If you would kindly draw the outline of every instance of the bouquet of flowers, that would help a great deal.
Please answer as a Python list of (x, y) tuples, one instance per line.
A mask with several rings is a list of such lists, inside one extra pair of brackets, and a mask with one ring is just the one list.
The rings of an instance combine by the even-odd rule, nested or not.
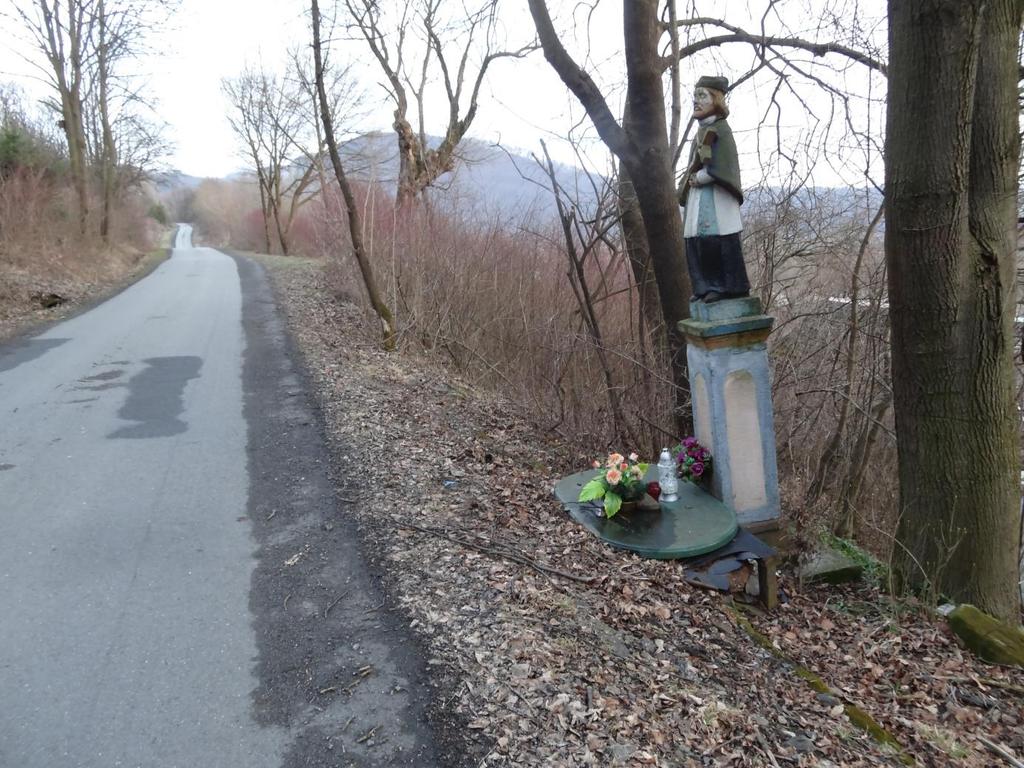
[(583, 502), (603, 498), (605, 516), (610, 519), (620, 510), (623, 500), (637, 500), (643, 497), (646, 490), (644, 479), (649, 465), (639, 461), (637, 454), (632, 452), (627, 458), (618, 453), (611, 453), (603, 464), (598, 460), (593, 461), (593, 467), (600, 472), (581, 488), (578, 501)]
[(677, 463), (677, 473), (679, 477), (689, 482), (696, 483), (710, 475), (712, 468), (712, 454), (692, 436), (686, 438), (673, 449)]

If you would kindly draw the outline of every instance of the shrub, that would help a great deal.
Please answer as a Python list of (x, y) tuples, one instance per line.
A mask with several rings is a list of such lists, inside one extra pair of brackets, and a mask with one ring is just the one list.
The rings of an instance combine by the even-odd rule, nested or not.
[(169, 223), (169, 220), (167, 212), (164, 206), (160, 203), (152, 203), (148, 209), (147, 214), (150, 218), (165, 226)]

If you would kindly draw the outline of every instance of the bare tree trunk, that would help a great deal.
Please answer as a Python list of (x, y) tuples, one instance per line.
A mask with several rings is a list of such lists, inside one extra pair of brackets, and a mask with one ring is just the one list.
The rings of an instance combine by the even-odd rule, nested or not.
[(657, 10), (658, 0), (637, 0), (624, 4), (625, 54), (630, 75), (627, 88), (627, 111), (630, 116), (628, 131), (637, 150), (634, 162), (626, 164), (640, 207), (657, 284), (676, 389), (675, 421), (680, 434), (692, 433), (692, 424), (685, 338), (678, 329), (678, 323), (689, 316), (690, 283), (684, 262), (682, 222), (676, 195), (666, 121), (661, 62), (657, 45), (661, 32)]
[(289, 256), (289, 251), (288, 232), (282, 222), (282, 211), (281, 213), (282, 201), (276, 197), (272, 203), (272, 214), (275, 227), (275, 231), (282, 255)]
[[(57, 2), (51, 7), (49, 0), (37, 0), (42, 16), (42, 29), (33, 29), (38, 35), (40, 46), (49, 60), (60, 99), (62, 118), (61, 124), (67, 141), (69, 164), (78, 207), (80, 233), (86, 234), (88, 227), (89, 204), (86, 171), (86, 145), (82, 98), (82, 89), (84, 77), (84, 47), (87, 41), (85, 10), (81, 0), (69, 0), (67, 4), (67, 27), (63, 26)], [(25, 12), (20, 12), (23, 18), (29, 19)]]
[(891, 316), (894, 404), (898, 440), (901, 512), (894, 563), (898, 583), (973, 604), (1004, 619), (1019, 620), (1020, 599), (1016, 588), (1020, 498), (1018, 444), (1012, 361), (1016, 203), (1019, 148), (1017, 101), (1017, 54), (1022, 15), (1021, 0), (889, 0), (890, 48), (886, 154), (886, 242)]
[(392, 313), (381, 297), (363, 241), (360, 213), (343, 167), (335, 138), (333, 124), (324, 79), (324, 66), (320, 35), (320, 15), (318, 0), (311, 0), (311, 10), (313, 30), (313, 46), (315, 66), (315, 77), (325, 140), (338, 183), (346, 205), (353, 250), (372, 306), (381, 322), (383, 348), (388, 351), (394, 350), (396, 343), (396, 333)]
[(69, 159), (73, 185), (78, 205), (80, 233), (84, 235), (88, 232), (89, 207), (88, 186), (86, 170), (86, 149), (81, 101), (69, 96), (65, 109), (65, 134), (68, 145)]
[[(257, 165), (257, 184), (260, 197), (261, 210), (263, 225), (263, 231), (265, 247), (265, 252), (269, 254), (272, 253), (270, 226), (270, 219), (271, 215), (270, 210), (269, 194), (265, 174), (261, 166)], [(258, 164), (258, 156), (256, 158)]]
[(100, 233), (104, 243), (109, 244), (113, 200), (115, 193), (117, 154), (110, 116), (109, 80), (110, 72), (109, 45), (105, 0), (98, 0), (97, 11), (97, 64), (96, 71), (98, 82), (98, 107), (101, 125), (101, 186), (102, 202), (100, 226)]
[(672, 171), (661, 74), (664, 67), (658, 49), (660, 30), (656, 0), (633, 0), (624, 4), (624, 36), (627, 72), (627, 108), (631, 119), (628, 128), (617, 123), (600, 91), (589, 75), (572, 60), (554, 31), (544, 0), (528, 0), (546, 58), (564, 82), (585, 107), (603, 141), (622, 162), (632, 180), (647, 237), (647, 241), (657, 285), (675, 386), (675, 422), (682, 435), (692, 431), (685, 338), (679, 331), (677, 323), (688, 317), (690, 286), (683, 253), (682, 225)]

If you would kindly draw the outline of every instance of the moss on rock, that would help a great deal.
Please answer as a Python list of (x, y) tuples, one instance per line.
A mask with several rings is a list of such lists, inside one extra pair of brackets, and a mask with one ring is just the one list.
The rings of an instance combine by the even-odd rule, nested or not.
[(950, 627), (969, 649), (983, 659), (994, 663), (1018, 666), (1024, 668), (1024, 630), (1001, 622), (969, 604), (962, 604), (947, 617)]

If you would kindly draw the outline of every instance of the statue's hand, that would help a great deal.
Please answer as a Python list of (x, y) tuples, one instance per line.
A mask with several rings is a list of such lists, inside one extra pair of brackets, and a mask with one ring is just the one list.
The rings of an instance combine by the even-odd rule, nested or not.
[(703, 168), (689, 175), (689, 185), (692, 187), (701, 187), (713, 183), (714, 179), (707, 171), (707, 170)]

